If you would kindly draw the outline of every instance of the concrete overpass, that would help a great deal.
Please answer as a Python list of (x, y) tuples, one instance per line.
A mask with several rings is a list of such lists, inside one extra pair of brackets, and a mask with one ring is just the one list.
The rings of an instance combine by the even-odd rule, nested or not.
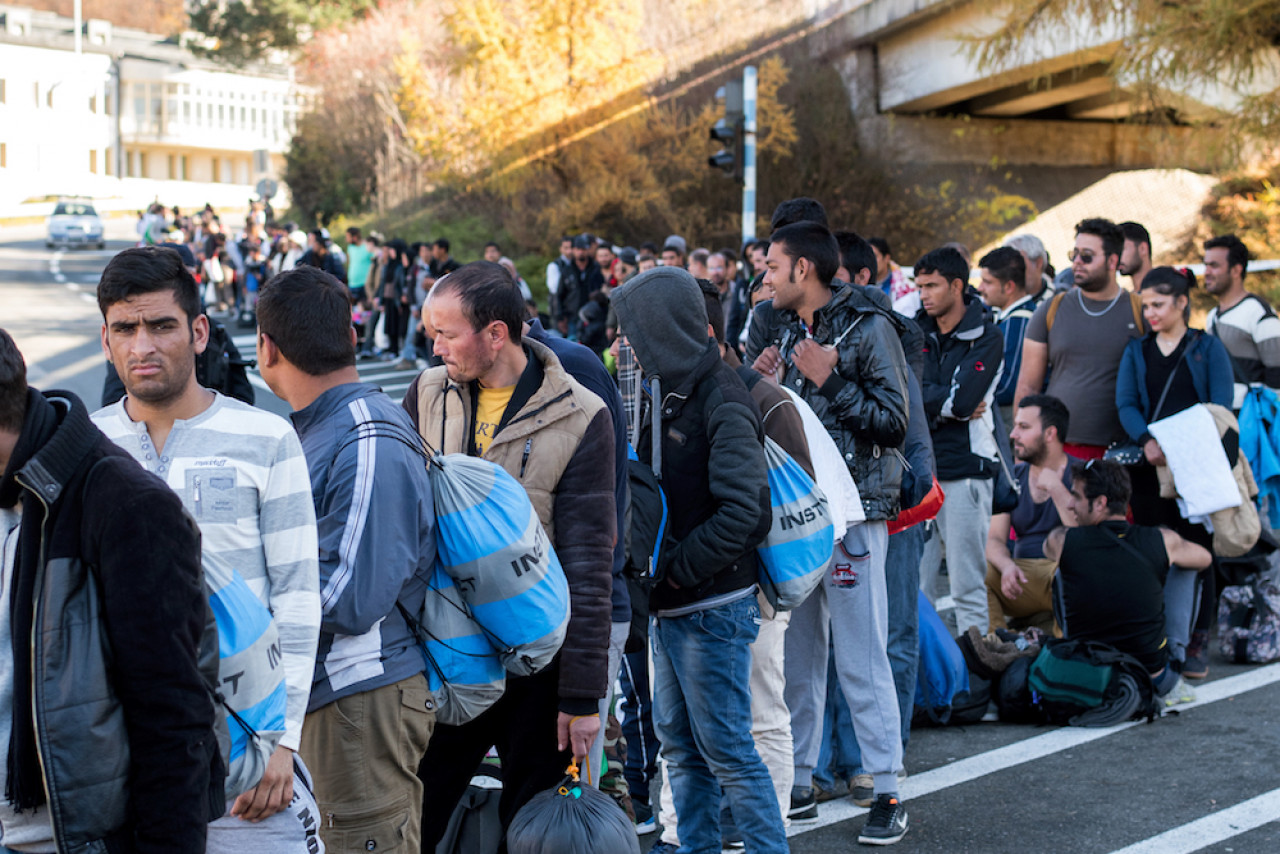
[(992, 33), (999, 24), (1003, 4), (978, 0), (838, 0), (815, 11), (815, 20), (826, 22), (812, 44), (818, 54), (837, 63), (848, 88), (863, 150), (898, 163), (959, 163), (1118, 169), (1179, 166), (1205, 171), (1224, 165), (1228, 152), (1221, 133), (1211, 126), (1188, 124), (1234, 106), (1233, 96), (1223, 87), (1205, 87), (1195, 93), (1175, 93), (1172, 121), (1148, 122), (1143, 101), (1122, 81), (1116, 82), (1107, 72), (1124, 36), (1118, 24), (1095, 30), (1065, 30), (1048, 40), (1022, 46), (996, 71), (980, 69), (967, 53), (964, 37)]

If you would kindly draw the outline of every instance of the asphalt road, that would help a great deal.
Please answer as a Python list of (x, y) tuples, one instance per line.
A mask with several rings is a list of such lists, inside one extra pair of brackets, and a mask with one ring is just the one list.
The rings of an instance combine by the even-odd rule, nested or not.
[[(915, 731), (905, 757), (909, 776), (902, 789), (912, 826), (897, 852), (1001, 852), (1168, 854), (1197, 851), (1274, 854), (1280, 850), (1280, 666), (1246, 667), (1226, 664), (1214, 651), (1210, 679), (1197, 686), (1200, 701), (1149, 725), (1140, 723), (1102, 730), (981, 724), (960, 728)], [(13, 334), (26, 358), (32, 385), (68, 389), (84, 397), (91, 408), (99, 398), (105, 362), (99, 341), (100, 317), (92, 294), (110, 254), (131, 244), (131, 223), (108, 222), (109, 250), (55, 252), (44, 248), (42, 227), (0, 227), (0, 325)], [(864, 812), (845, 800), (821, 805), (819, 822), (792, 827), (790, 842), (793, 854), (824, 854), (853, 851)], [(376, 363), (361, 363), (361, 375), (398, 397), (413, 375)], [(259, 385), (260, 404), (285, 413), (288, 407)], [(232, 329), (233, 335), (252, 352), (252, 331)], [(644, 851), (657, 839), (656, 834), (641, 840)]]

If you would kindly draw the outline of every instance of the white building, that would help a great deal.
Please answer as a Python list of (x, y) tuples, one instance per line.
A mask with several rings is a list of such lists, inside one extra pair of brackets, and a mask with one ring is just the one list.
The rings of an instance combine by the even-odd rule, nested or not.
[(229, 69), (198, 57), (172, 40), (140, 31), (113, 28), (108, 22), (90, 19), (83, 26), (80, 54), (75, 53), (74, 20), (50, 13), (0, 5), (0, 204), (66, 193), (120, 199), (130, 208), (138, 197), (188, 205), (224, 199), (245, 202), (259, 178), (281, 175), (284, 154), (294, 131), (301, 100), (290, 66), (261, 64), (247, 70)]

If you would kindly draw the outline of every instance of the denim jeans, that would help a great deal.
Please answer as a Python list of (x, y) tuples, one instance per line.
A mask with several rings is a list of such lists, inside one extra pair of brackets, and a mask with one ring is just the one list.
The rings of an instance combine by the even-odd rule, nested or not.
[(680, 617), (654, 617), (650, 628), (654, 655), (654, 723), (668, 767), (680, 825), (681, 851), (690, 854), (718, 854), (721, 849), (720, 819), (721, 793), (725, 793), (750, 851), (765, 854), (784, 854), (789, 850), (777, 800), (770, 777), (751, 736), (752, 717), (749, 684), (751, 657), (749, 647), (757, 636), (762, 615), (754, 595)]
[[(924, 548), (924, 525), (917, 525), (889, 536), (885, 572), (888, 618), (887, 652), (899, 705), (902, 744), (904, 753), (909, 739), (919, 659), (919, 638), (917, 598), (920, 564)], [(827, 701), (821, 750), (813, 778), (827, 790), (834, 785), (833, 773), (847, 781), (853, 774), (864, 772), (848, 706), (839, 687), (832, 663), (829, 669)]]

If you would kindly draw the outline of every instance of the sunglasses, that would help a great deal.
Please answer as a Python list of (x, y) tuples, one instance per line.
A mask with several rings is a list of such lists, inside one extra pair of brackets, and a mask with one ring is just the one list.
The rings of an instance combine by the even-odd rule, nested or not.
[(1079, 261), (1085, 265), (1091, 265), (1098, 254), (1093, 251), (1089, 250), (1073, 249), (1069, 254), (1069, 258), (1072, 262)]

